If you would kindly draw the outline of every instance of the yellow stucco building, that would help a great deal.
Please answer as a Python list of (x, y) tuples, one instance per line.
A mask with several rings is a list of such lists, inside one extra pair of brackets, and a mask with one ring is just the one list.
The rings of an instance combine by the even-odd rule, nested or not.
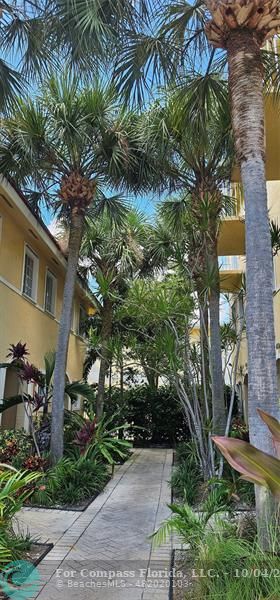
[[(67, 259), (49, 230), (30, 208), (23, 195), (5, 180), (1, 178), (0, 185), (0, 362), (7, 362), (8, 345), (21, 341), (26, 343), (30, 353), (28, 360), (44, 371), (44, 356), (47, 352), (55, 350), (63, 295), (63, 289), (67, 263)], [(82, 379), (84, 354), (86, 346), (83, 334), (83, 321), (92, 306), (90, 294), (82, 281), (77, 278), (73, 310), (73, 317), (67, 364), (67, 375), (70, 381)], [(0, 398), (11, 396), (18, 392), (18, 381), (13, 370), (1, 368), (0, 373)], [(22, 405), (6, 410), (2, 415), (2, 427), (24, 427), (24, 413)]]
[[(235, 199), (235, 207), (233, 215), (224, 219), (221, 223), (218, 248), (221, 267), (220, 273), (221, 291), (230, 293), (231, 310), (236, 321), (240, 323), (244, 318), (244, 308), (242, 298), (238, 297), (238, 292), (242, 285), (242, 276), (246, 272), (245, 239), (245, 210), (241, 187), (239, 183), (239, 175), (237, 169), (233, 174), (233, 180), (230, 191)], [(266, 164), (269, 218), (280, 225), (280, 168), (279, 151), (280, 129), (280, 108), (272, 95), (266, 99), (265, 113), (266, 143), (267, 166)], [(248, 367), (246, 331), (243, 332), (242, 341), (238, 364), (237, 388), (240, 400), (243, 405), (245, 418), (247, 421), (248, 375)], [(274, 310), (276, 345), (276, 355), (279, 391), (280, 393), (280, 255), (274, 257)]]

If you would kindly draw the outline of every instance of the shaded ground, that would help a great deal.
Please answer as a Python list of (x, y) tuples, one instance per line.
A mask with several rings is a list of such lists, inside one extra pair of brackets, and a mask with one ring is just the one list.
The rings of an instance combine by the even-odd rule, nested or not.
[(172, 458), (172, 450), (154, 449), (137, 449), (130, 460), (118, 468), (114, 476), (103, 491), (83, 513), (34, 509), (24, 509), (19, 516), (20, 522), (28, 525), (31, 534), (54, 543), (54, 547), (39, 567), (42, 586), (41, 591), (33, 596), (41, 600), (77, 600), (148, 600), (153, 598), (167, 600), (169, 593), (169, 576), (171, 553), (171, 546), (169, 542), (156, 550), (152, 549), (151, 542), (148, 537), (169, 514), (166, 504), (170, 502), (170, 489), (168, 485), (171, 476)]

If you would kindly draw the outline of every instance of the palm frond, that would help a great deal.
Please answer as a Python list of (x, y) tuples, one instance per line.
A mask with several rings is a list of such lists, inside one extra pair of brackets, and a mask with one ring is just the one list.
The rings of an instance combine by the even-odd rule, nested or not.
[(1, 58), (0, 61), (0, 111), (3, 112), (8, 108), (13, 107), (16, 103), (19, 96), (23, 94), (26, 90), (26, 84), (22, 76), (6, 62)]
[(121, 227), (124, 222), (129, 210), (129, 204), (126, 198), (122, 196), (117, 194), (112, 196), (107, 196), (102, 192), (100, 192), (96, 200), (95, 204), (91, 206), (90, 213), (90, 217), (93, 219), (97, 218), (104, 217), (112, 224), (117, 227)]
[(65, 393), (70, 397), (71, 401), (76, 401), (79, 395), (86, 399), (91, 400), (92, 400), (93, 396), (93, 391), (92, 387), (88, 384), (84, 382), (80, 381), (76, 381), (71, 383), (66, 383), (65, 388)]
[(170, 82), (176, 76), (176, 66), (177, 62), (174, 58), (177, 56), (176, 47), (167, 41), (162, 35), (154, 36), (142, 33), (138, 35), (132, 33), (119, 53), (113, 76), (117, 89), (127, 101), (131, 100), (132, 104), (136, 104), (140, 106), (144, 105), (151, 87), (155, 84), (158, 86), (162, 85), (166, 81)]

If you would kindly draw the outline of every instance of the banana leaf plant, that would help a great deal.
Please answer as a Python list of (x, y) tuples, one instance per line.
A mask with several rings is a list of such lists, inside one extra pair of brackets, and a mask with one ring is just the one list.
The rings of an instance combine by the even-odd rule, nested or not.
[[(258, 485), (265, 486), (280, 502), (280, 459), (276, 456), (272, 456), (258, 449), (252, 445), (242, 440), (225, 437), (213, 436), (213, 440), (221, 452), (228, 462), (233, 468), (241, 473), (241, 478)], [(275, 418), (262, 410), (258, 409), (258, 413), (267, 426), (272, 436), (276, 455), (280, 456), (280, 422)]]

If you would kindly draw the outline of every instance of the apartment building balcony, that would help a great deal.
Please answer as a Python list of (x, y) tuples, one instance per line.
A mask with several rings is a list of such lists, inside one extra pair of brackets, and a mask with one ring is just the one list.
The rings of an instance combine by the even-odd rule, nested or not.
[(244, 273), (245, 268), (244, 265), (244, 256), (234, 255), (232, 256), (219, 256), (220, 276), (220, 288), (222, 293), (236, 293), (241, 288), (242, 284), (242, 276)]
[[(272, 93), (265, 95), (265, 137), (266, 159), (266, 177), (267, 181), (280, 181), (280, 163), (279, 159), (280, 149), (280, 114), (279, 97), (272, 92)], [(238, 167), (234, 167), (232, 175), (232, 181), (236, 182), (240, 182), (240, 172)]]
[(228, 256), (245, 255), (245, 217), (244, 200), (240, 184), (236, 183), (231, 183), (229, 187), (224, 189), (224, 194), (229, 198), (226, 215), (221, 219), (218, 242), (218, 252), (219, 256)]

